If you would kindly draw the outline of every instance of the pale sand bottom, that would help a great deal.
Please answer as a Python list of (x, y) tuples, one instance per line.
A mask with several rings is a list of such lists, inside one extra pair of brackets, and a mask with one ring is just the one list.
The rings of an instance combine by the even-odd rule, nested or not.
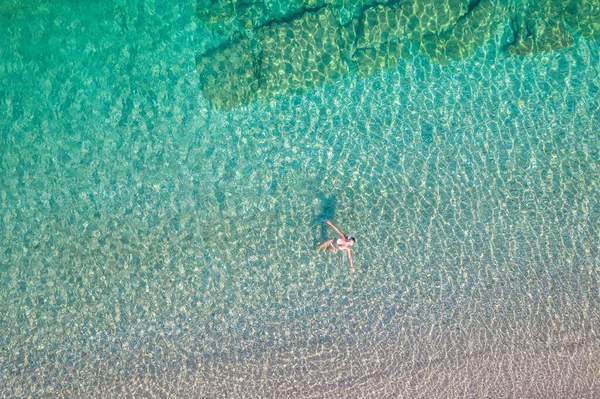
[[(392, 398), (595, 398), (600, 396), (600, 372), (596, 366), (600, 351), (600, 343), (593, 328), (569, 331), (564, 329), (541, 333), (540, 323), (519, 323), (519, 330), (465, 328), (426, 326), (431, 330), (420, 334), (394, 335), (383, 331), (378, 337), (367, 333), (354, 334), (352, 341), (289, 345), (260, 354), (235, 356), (226, 355), (207, 357), (197, 361), (183, 355), (177, 347), (170, 353), (163, 353), (164, 357), (173, 359), (173, 366), (151, 370), (145, 367), (134, 367), (129, 373), (117, 375), (110, 368), (102, 369), (86, 366), (73, 375), (68, 373), (49, 376), (39, 369), (40, 375), (27, 377), (28, 381), (4, 374), (6, 386), (23, 387), (12, 391), (14, 397), (24, 395), (23, 386), (33, 396), (118, 398), (127, 397), (275, 398)], [(139, 353), (138, 364), (152, 364), (151, 359)], [(45, 386), (37, 381), (52, 381)]]

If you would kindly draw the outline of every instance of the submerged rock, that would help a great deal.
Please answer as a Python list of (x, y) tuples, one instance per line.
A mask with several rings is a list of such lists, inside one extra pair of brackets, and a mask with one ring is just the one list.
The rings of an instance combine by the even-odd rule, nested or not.
[(447, 30), (436, 36), (431, 35), (425, 38), (423, 42), (423, 51), (431, 57), (439, 62), (444, 63), (450, 60), (459, 60), (469, 58), (473, 56), (477, 50), (490, 40), (497, 30), (508, 19), (508, 7), (493, 0), (482, 0)]
[(401, 8), (403, 16), (408, 20), (407, 31), (408, 36), (411, 41), (420, 41), (426, 37), (431, 36), (438, 36), (449, 29), (456, 24), (458, 20), (466, 14), (469, 8), (469, 0), (413, 0), (415, 1), (403, 2)]
[(580, 32), (585, 39), (592, 41), (596, 41), (600, 40), (600, 3), (596, 0), (567, 0), (564, 5), (565, 9), (564, 17), (568, 25)]
[(200, 76), (201, 91), (216, 109), (226, 109), (246, 104), (254, 99), (258, 88), (259, 76), (258, 48), (250, 39), (244, 38), (228, 44), (197, 58), (197, 69)]
[(567, 29), (563, 20), (559, 19), (553, 19), (545, 21), (539, 20), (536, 25), (537, 27), (535, 31), (529, 32), (525, 35), (519, 35), (517, 42), (509, 47), (510, 54), (515, 55), (527, 55), (533, 53), (558, 49), (568, 47), (572, 45), (574, 41), (573, 37)]
[(257, 32), (256, 36), (260, 42), (261, 49), (260, 72), (260, 95), (266, 98), (281, 92), (297, 92), (321, 83), (333, 80), (349, 73), (349, 67), (345, 60), (349, 56), (346, 51), (351, 47), (350, 39), (345, 35), (342, 27), (329, 8), (325, 7), (314, 13), (306, 13), (300, 18), (284, 23), (267, 25)]
[(255, 31), (254, 39), (242, 38), (231, 42), (198, 58), (197, 65), (203, 92), (216, 109), (225, 109), (237, 106), (259, 98), (269, 98), (281, 92), (301, 92), (316, 85), (336, 79), (349, 73), (349, 67), (346, 60), (350, 58), (349, 50), (354, 39), (349, 30), (342, 27), (329, 8), (325, 7), (316, 12), (302, 14), (299, 18), (283, 23), (268, 24)]
[(514, 37), (506, 47), (509, 54), (519, 56), (571, 46), (575, 40), (568, 29), (577, 30), (588, 40), (600, 39), (600, 10), (596, 0), (552, 0), (540, 3), (516, 3), (505, 0), (408, 0), (400, 2), (378, 2), (374, 0), (297, 0), (285, 3), (253, 0), (198, 0), (197, 16), (211, 28), (215, 39), (211, 44), (216, 47), (202, 53), (197, 62), (203, 92), (216, 108), (231, 108), (262, 98), (270, 98), (279, 93), (300, 93), (307, 89), (339, 78), (355, 70), (365, 76), (383, 68), (394, 68), (400, 59), (406, 58), (420, 51), (439, 63), (445, 63), (473, 57), (478, 49), (486, 45), (503, 26), (506, 33), (511, 27)]
[(514, 16), (512, 25), (515, 32), (515, 42), (508, 49), (510, 54), (515, 55), (523, 55), (567, 47), (572, 45), (574, 40), (572, 36), (566, 27), (563, 15), (563, 10), (560, 3), (556, 0), (543, 3), (534, 3), (523, 5), (518, 7)]
[(406, 37), (405, 30), (409, 20), (402, 13), (402, 9), (397, 6), (379, 6), (365, 10), (359, 22), (358, 30), (361, 34), (356, 41), (356, 48), (353, 55), (353, 60), (361, 74), (368, 75), (379, 69), (396, 65), (399, 59), (406, 58), (410, 53), (410, 44)]

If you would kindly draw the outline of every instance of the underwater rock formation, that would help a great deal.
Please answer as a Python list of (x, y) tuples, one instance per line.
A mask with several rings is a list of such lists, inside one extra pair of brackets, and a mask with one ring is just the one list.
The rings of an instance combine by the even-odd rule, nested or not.
[(250, 39), (244, 38), (214, 50), (197, 58), (197, 67), (200, 77), (201, 88), (205, 97), (210, 100), (213, 106), (218, 109), (227, 109), (248, 103), (254, 99), (257, 90), (260, 75), (258, 70), (259, 64), (257, 60), (257, 48)]
[(262, 98), (270, 98), (279, 93), (297, 93), (320, 84), (337, 79), (355, 70), (365, 76), (383, 68), (394, 67), (399, 60), (420, 52), (441, 63), (471, 58), (503, 28), (512, 27), (513, 39), (505, 46), (509, 54), (519, 56), (571, 46), (574, 41), (571, 31), (577, 31), (587, 40), (597, 40), (600, 36), (600, 7), (597, 0), (551, 0), (539, 3), (514, 3), (504, 0), (406, 0), (402, 1), (346, 0), (299, 0), (288, 2), (275, 2), (252, 0), (197, 0), (197, 16), (215, 34), (196, 60), (204, 96), (218, 109), (228, 109)]
[(408, 36), (411, 41), (420, 41), (427, 36), (436, 35), (436, 36), (449, 29), (463, 16), (468, 12), (469, 3), (467, 0), (416, 0), (409, 2), (403, 2), (401, 7), (404, 15), (408, 20), (408, 24), (406, 30)]
[(450, 60), (459, 60), (472, 57), (478, 49), (491, 39), (497, 30), (507, 18), (508, 13), (508, 9), (506, 5), (500, 5), (493, 0), (481, 0), (477, 5), (461, 16), (453, 26), (436, 36), (428, 36), (424, 38), (422, 47), (423, 51), (431, 57), (439, 62), (444, 63)]
[(410, 53), (410, 43), (406, 37), (405, 31), (409, 21), (408, 16), (403, 13), (403, 8), (398, 6), (386, 6), (380, 5), (365, 10), (359, 22), (358, 30), (362, 33), (356, 39), (356, 48), (353, 53), (353, 59), (360, 73), (367, 75), (379, 69), (395, 65), (399, 59), (408, 57)]
[(351, 46), (352, 37), (345, 36), (341, 26), (329, 8), (325, 7), (314, 13), (305, 13), (299, 18), (286, 23), (274, 24), (267, 25), (257, 31), (256, 37), (259, 38), (261, 50), (260, 67), (260, 93), (262, 97), (269, 97), (275, 93), (284, 92), (297, 92), (320, 83), (334, 80), (349, 73), (349, 69), (344, 54)]
[(269, 98), (278, 93), (285, 92), (301, 92), (317, 84), (336, 79), (349, 73), (349, 68), (346, 60), (350, 58), (349, 50), (354, 40), (351, 30), (343, 29), (329, 8), (325, 7), (317, 11), (304, 13), (288, 22), (267, 24), (255, 30), (252, 39), (246, 37), (238, 38), (198, 57), (197, 66), (204, 96), (218, 109), (226, 109), (247, 103), (257, 98)]
[(518, 7), (515, 15), (512, 20), (512, 26), (515, 33), (515, 41), (508, 49), (509, 53), (513, 55), (525, 55), (538, 52), (562, 48), (571, 46), (574, 40), (567, 28), (563, 16), (563, 10), (560, 4), (557, 0), (554, 0), (542, 3), (523, 4)]
[(564, 5), (565, 10), (564, 15), (565, 20), (569, 26), (575, 29), (586, 39), (592, 41), (600, 40), (600, 1), (596, 0), (567, 0)]

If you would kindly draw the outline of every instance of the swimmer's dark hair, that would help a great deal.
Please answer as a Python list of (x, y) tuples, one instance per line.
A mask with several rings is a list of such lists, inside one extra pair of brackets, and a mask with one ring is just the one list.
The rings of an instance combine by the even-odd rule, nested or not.
[(352, 241), (353, 245), (354, 244), (356, 243), (356, 239), (354, 237), (350, 236), (347, 237), (348, 240)]

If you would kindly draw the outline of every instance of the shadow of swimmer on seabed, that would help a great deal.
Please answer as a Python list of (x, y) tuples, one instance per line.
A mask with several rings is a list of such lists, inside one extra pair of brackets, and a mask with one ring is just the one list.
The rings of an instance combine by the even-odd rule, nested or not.
[(337, 228), (330, 220), (326, 220), (326, 223), (330, 226), (339, 234), (340, 238), (332, 238), (322, 242), (318, 246), (316, 250), (318, 251), (335, 252), (339, 250), (346, 250), (347, 252), (350, 265), (350, 270), (352, 274), (356, 270), (354, 269), (352, 255), (351, 250), (351, 246), (355, 244), (356, 240), (354, 237), (345, 235), (342, 231)]

